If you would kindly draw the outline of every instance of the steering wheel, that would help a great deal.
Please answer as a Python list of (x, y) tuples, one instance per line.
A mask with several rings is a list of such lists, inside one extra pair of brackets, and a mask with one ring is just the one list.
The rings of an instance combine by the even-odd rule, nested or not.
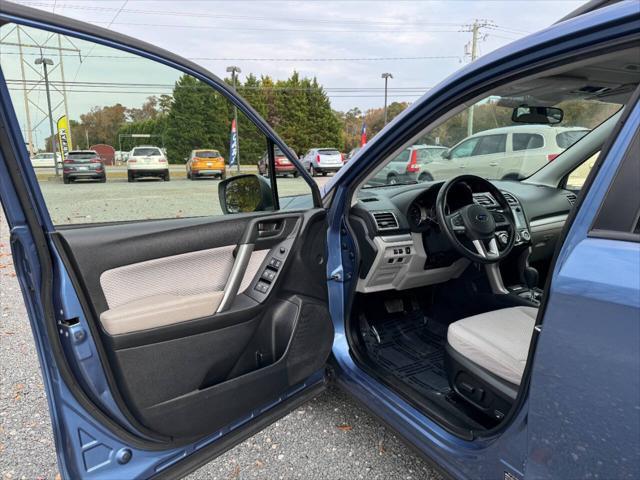
[[(449, 180), (440, 188), (436, 201), (436, 213), (439, 225), (455, 249), (462, 255), (473, 261), (486, 264), (498, 262), (507, 256), (513, 247), (515, 240), (515, 223), (511, 209), (507, 201), (498, 188), (483, 178), (473, 175), (460, 175)], [(483, 206), (472, 203), (453, 212), (447, 213), (447, 201), (448, 195), (452, 188), (462, 183), (472, 184), (476, 192), (489, 192), (498, 203), (498, 208), (490, 210)], [(496, 238), (496, 230), (505, 231), (500, 235), (502, 248), (499, 248)], [(462, 241), (462, 237), (470, 240), (475, 250), (470, 249)]]

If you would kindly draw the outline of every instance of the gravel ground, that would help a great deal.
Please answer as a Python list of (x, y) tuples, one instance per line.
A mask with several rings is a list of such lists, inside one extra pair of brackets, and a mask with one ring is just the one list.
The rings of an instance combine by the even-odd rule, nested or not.
[[(290, 479), (294, 478), (319, 479), (439, 479), (438, 475), (390, 432), (338, 390), (331, 389), (192, 474), (189, 479)], [(9, 251), (7, 226), (0, 214), (0, 479), (55, 479), (57, 474), (54, 446), (44, 390), (30, 329)]]
[[(110, 179), (104, 184), (84, 181), (65, 185), (58, 179), (40, 181), (41, 190), (49, 209), (54, 224), (73, 224), (112, 221), (139, 220), (214, 215), (222, 214), (219, 201), (218, 190), (219, 180), (203, 179), (193, 181), (178, 178), (167, 182), (150, 179), (129, 183), (124, 179)], [(278, 177), (277, 182), (279, 196), (310, 194), (310, 188), (302, 178), (284, 178)], [(326, 183), (331, 177), (316, 177), (319, 186)]]

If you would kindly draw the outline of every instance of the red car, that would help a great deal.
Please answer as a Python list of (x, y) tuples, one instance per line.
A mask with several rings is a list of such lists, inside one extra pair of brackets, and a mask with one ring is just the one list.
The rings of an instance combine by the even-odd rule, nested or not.
[[(291, 175), (295, 178), (299, 175), (295, 167), (287, 158), (279, 148), (275, 146), (275, 165), (276, 175), (285, 176)], [(268, 157), (266, 151), (258, 162), (258, 170), (260, 175), (265, 176), (269, 176), (268, 165)]]

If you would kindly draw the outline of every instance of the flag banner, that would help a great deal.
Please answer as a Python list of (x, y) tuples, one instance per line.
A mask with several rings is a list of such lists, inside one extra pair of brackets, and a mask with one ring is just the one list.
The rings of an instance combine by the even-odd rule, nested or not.
[(361, 141), (360, 146), (363, 147), (367, 142), (367, 138), (366, 125), (364, 121), (363, 121), (361, 133)]
[(237, 157), (237, 131), (235, 119), (232, 122), (230, 139), (229, 160), (229, 166), (236, 165), (238, 160)]
[(71, 138), (69, 131), (68, 121), (66, 116), (63, 116), (58, 119), (57, 123), (58, 137), (58, 143), (61, 156), (63, 160), (67, 158), (69, 151), (73, 150)]

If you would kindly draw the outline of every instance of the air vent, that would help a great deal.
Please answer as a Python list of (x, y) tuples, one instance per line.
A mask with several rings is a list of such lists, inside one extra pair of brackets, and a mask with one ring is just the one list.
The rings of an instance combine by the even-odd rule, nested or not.
[(592, 85), (588, 85), (579, 89), (578, 91), (583, 93), (594, 94), (602, 94), (612, 89), (609, 87), (596, 86)]
[(496, 206), (498, 205), (494, 198), (489, 194), (483, 194), (474, 194), (473, 197), (475, 203), (482, 206)]
[(571, 206), (574, 206), (576, 202), (576, 195), (572, 193), (568, 193), (566, 196), (567, 199)]
[(381, 231), (386, 230), (392, 230), (398, 228), (398, 222), (396, 217), (394, 213), (390, 212), (376, 212), (372, 214), (378, 229)]
[(366, 198), (362, 198), (361, 201), (364, 202), (374, 202), (378, 201), (378, 198), (373, 197), (370, 197)]
[(507, 201), (509, 205), (513, 206), (517, 206), (518, 205), (518, 201), (516, 199), (513, 195), (507, 192), (502, 192), (503, 195)]

